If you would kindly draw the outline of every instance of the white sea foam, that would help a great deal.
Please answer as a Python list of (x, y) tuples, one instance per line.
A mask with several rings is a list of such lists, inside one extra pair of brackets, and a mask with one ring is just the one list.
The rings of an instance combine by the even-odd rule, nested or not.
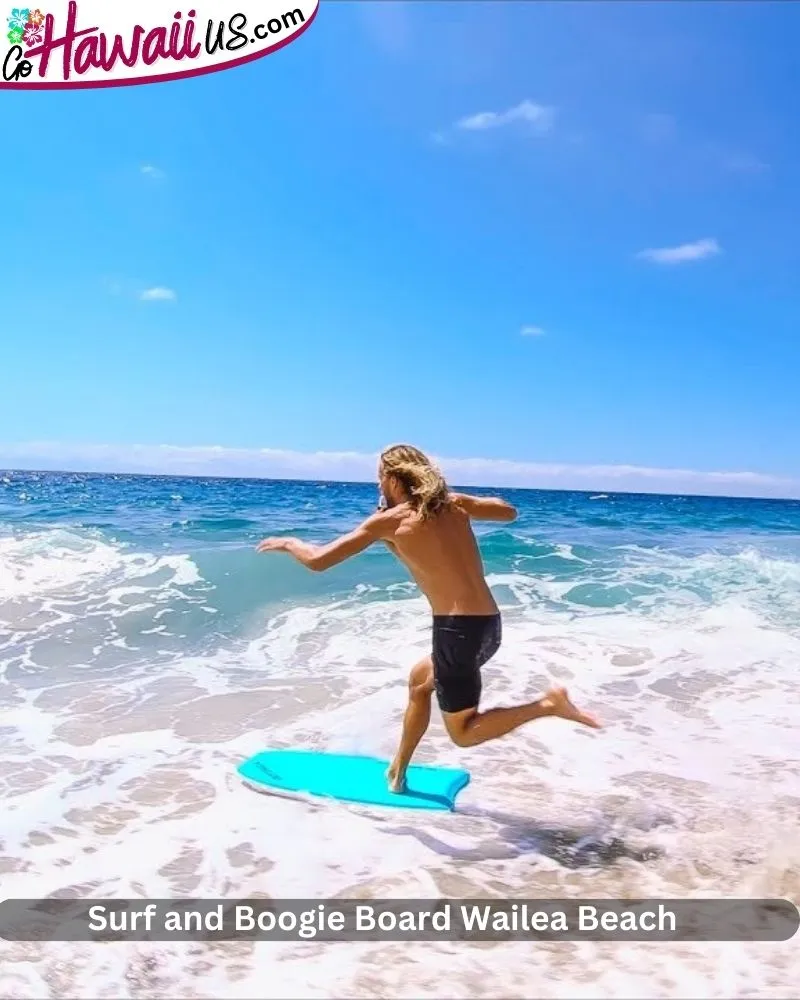
[[(62, 595), (79, 592), (88, 585), (104, 581), (112, 583), (108, 591), (108, 599), (116, 603), (123, 594), (150, 592), (152, 587), (135, 587), (133, 581), (150, 576), (163, 570), (169, 570), (172, 583), (177, 586), (188, 585), (198, 582), (200, 578), (190, 558), (184, 555), (152, 555), (148, 553), (128, 552), (120, 546), (75, 533), (57, 529), (24, 535), (0, 537), (0, 600), (41, 597), (56, 593)], [(115, 576), (125, 580), (125, 587), (113, 587)]]
[[(221, 637), (192, 652), (156, 631), (144, 650), (141, 637), (184, 607), (207, 607), (207, 586), (190, 557), (140, 553), (106, 542), (58, 534), (0, 540), (5, 570), (1, 616), (12, 626), (3, 651), (0, 788), (3, 798), (0, 867), (4, 897), (30, 898), (67, 890), (98, 897), (327, 897), (332, 895), (577, 897), (733, 895), (800, 897), (800, 848), (795, 834), (800, 782), (796, 715), (800, 637), (786, 601), (798, 581), (796, 563), (749, 552), (688, 558), (638, 549), (596, 584), (622, 587), (659, 573), (666, 579), (647, 600), (627, 608), (584, 605), (569, 598), (577, 583), (591, 583), (592, 567), (577, 582), (506, 571), (490, 577), (504, 609), (504, 645), (484, 673), (486, 707), (535, 698), (548, 683), (563, 683), (607, 724), (598, 734), (545, 719), (504, 740), (465, 752), (447, 742), (437, 712), (418, 759), (472, 770), (457, 814), (420, 815), (258, 796), (234, 775), (237, 762), (266, 746), (310, 746), (389, 756), (396, 746), (408, 668), (429, 649), (425, 602), (394, 589), (381, 601), (371, 592), (279, 610), (241, 635)], [(549, 943), (530, 945), (390, 944), (0, 944), (0, 995), (11, 997), (252, 997), (273, 996), (451, 997), (779, 997), (794, 989), (800, 975), (797, 944), (645, 944)], [(126, 647), (117, 644), (127, 600), (141, 618)]]

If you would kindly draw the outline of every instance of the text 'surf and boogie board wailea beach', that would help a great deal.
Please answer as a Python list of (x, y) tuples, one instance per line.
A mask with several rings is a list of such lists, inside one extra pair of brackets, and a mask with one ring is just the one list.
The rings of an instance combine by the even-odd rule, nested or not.
[[(305, 801), (255, 794), (236, 770), (267, 749), (316, 751), (387, 760), (396, 749), (409, 667), (430, 650), (430, 612), (394, 558), (378, 546), (324, 574), (309, 573), (284, 556), (259, 557), (253, 549), (264, 535), (286, 533), (324, 542), (355, 525), (376, 506), (376, 486), (10, 472), (0, 474), (0, 783), (3, 801), (0, 873), (4, 898), (57, 894), (103, 898), (438, 898), (799, 897), (800, 720), (800, 502), (500, 490), (520, 511), (514, 525), (479, 528), (487, 575), (504, 615), (504, 646), (484, 671), (484, 706), (530, 701), (552, 683), (563, 684), (605, 724), (600, 734), (548, 718), (481, 748), (459, 750), (445, 737), (437, 714), (414, 763), (470, 774), (454, 808), (404, 810), (320, 799)], [(427, 942), (316, 943), (243, 941), (205, 946), (190, 942), (112, 945), (4, 942), (4, 994), (11, 996), (248, 997), (273, 996), (774, 996), (797, 989), (797, 943), (712, 943), (519, 942), (482, 945)]]

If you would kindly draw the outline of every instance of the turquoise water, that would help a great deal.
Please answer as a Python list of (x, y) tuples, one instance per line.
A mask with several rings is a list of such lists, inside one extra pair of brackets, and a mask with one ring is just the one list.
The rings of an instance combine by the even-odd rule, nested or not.
[[(419, 760), (469, 768), (474, 776), (456, 817), (388, 817), (346, 805), (317, 808), (255, 795), (234, 779), (235, 764), (266, 746), (305, 746), (388, 756), (395, 750), (408, 667), (428, 650), (428, 611), (400, 564), (378, 547), (325, 574), (310, 574), (283, 555), (258, 556), (253, 548), (263, 536), (282, 532), (321, 542), (349, 529), (376, 506), (374, 485), (15, 473), (0, 473), (0, 785), (4, 798), (0, 871), (7, 897), (72, 890), (99, 896), (246, 895), (251, 892), (320, 898), (353, 889), (377, 896), (470, 895), (588, 896), (726, 894), (798, 895), (797, 809), (800, 804), (800, 502), (502, 490), (521, 512), (514, 525), (478, 529), (488, 577), (506, 618), (504, 646), (485, 674), (486, 705), (533, 698), (555, 680), (607, 723), (597, 735), (549, 719), (497, 744), (466, 752), (448, 744), (436, 714)], [(469, 951), (455, 976), (446, 945), (317, 947), (313, 968), (303, 957), (311, 946), (230, 949), (216, 957), (212, 979), (203, 979), (180, 945), (158, 945), (161, 992), (146, 992), (147, 968), (140, 952), (85, 953), (61, 988), (81, 997), (141, 981), (128, 995), (258, 996), (265, 967), (283, 996), (434, 996), (443, 973), (453, 996), (524, 996), (533, 975), (524, 947), (506, 944), (500, 973), (491, 949)], [(643, 995), (680, 996), (778, 996), (798, 980), (797, 960), (787, 947), (688, 946), (616, 946), (537, 946), (559, 963), (559, 976), (534, 974), (539, 996), (577, 996), (589, 961), (599, 996)], [(58, 949), (6, 944), (6, 995), (47, 996), (58, 970)]]
[[(311, 483), (235, 480), (13, 473), (0, 479), (0, 525), (5, 535), (28, 536), (60, 529), (84, 545), (107, 544), (122, 550), (188, 555), (199, 568), (205, 585), (212, 584), (230, 623), (269, 602), (346, 594), (357, 584), (380, 587), (406, 579), (401, 568), (383, 548), (320, 577), (298, 569), (285, 558), (270, 559), (268, 567), (252, 550), (264, 534), (291, 534), (322, 542), (348, 529), (375, 509), (376, 488), (368, 484)], [(478, 526), (487, 573), (518, 571), (536, 578), (573, 584), (563, 595), (563, 603), (578, 608), (640, 608), (648, 603), (681, 600), (679, 591), (713, 603), (720, 577), (683, 573), (692, 559), (707, 557), (730, 558), (730, 588), (743, 582), (735, 568), (743, 558), (754, 574), (751, 583), (771, 587), (771, 566), (764, 564), (765, 576), (757, 576), (759, 559), (800, 564), (800, 501), (762, 500), (507, 490), (501, 492), (518, 507), (520, 517), (510, 529), (487, 525)], [(791, 599), (785, 609), (791, 618)]]

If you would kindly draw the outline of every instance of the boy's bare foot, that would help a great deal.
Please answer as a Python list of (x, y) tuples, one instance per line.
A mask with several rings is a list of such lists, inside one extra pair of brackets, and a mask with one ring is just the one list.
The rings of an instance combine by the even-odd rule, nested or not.
[(562, 687), (554, 687), (549, 690), (541, 701), (542, 707), (546, 709), (549, 715), (578, 723), (596, 729), (602, 729), (601, 725), (595, 717), (578, 709), (569, 699), (566, 688)]
[(386, 776), (388, 783), (389, 791), (394, 794), (404, 794), (406, 786), (405, 773), (399, 773), (399, 768), (393, 761), (387, 770)]

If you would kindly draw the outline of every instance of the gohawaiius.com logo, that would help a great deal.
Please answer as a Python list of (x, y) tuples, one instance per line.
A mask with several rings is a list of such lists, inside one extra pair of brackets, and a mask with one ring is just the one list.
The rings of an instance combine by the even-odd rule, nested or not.
[(39, 89), (108, 87), (162, 82), (226, 69), (260, 58), (289, 44), (308, 28), (315, 17), (320, 0), (184, 0), (185, 9), (180, 9), (177, 0), (137, 0), (136, 4), (103, 0), (45, 0), (46, 7), (13, 7), (0, 26), (0, 88)]

